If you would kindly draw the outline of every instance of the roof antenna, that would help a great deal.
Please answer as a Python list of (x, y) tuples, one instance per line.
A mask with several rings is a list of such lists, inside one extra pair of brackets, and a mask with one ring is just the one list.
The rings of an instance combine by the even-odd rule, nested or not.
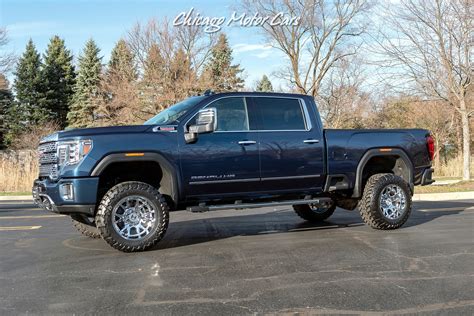
[(205, 91), (204, 94), (206, 96), (212, 95), (216, 93), (210, 89), (209, 89)]

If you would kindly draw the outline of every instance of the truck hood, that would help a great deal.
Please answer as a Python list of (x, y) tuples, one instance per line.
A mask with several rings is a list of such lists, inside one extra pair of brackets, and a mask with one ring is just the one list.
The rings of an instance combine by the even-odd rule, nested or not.
[(61, 131), (57, 133), (57, 138), (60, 139), (72, 138), (76, 137), (91, 136), (109, 134), (121, 134), (140, 133), (144, 132), (153, 127), (149, 125), (134, 125), (130, 126), (112, 126), (108, 127), (86, 128), (74, 129)]

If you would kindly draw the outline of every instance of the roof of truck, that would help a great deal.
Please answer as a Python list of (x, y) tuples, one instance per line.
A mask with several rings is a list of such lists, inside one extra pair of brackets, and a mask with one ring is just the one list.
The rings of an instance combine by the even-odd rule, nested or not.
[(233, 96), (233, 95), (237, 96), (241, 95), (244, 96), (248, 95), (259, 96), (264, 96), (283, 97), (312, 97), (309, 95), (293, 93), (268, 92), (266, 92), (246, 91), (238, 92), (229, 92), (215, 93), (207, 91), (202, 95), (209, 96)]

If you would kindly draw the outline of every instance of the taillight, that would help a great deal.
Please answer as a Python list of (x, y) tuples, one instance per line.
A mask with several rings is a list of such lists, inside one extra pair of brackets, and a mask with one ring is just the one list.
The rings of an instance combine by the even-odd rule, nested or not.
[(426, 137), (427, 147), (429, 154), (430, 160), (432, 161), (434, 157), (435, 150), (435, 146), (433, 137), (430, 135)]

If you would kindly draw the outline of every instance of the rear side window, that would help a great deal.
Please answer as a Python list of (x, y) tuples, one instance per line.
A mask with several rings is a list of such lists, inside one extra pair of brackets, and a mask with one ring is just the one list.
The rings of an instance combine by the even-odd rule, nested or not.
[(305, 130), (306, 126), (302, 106), (298, 99), (284, 98), (278, 98), (261, 97), (257, 98), (252, 98), (256, 106), (260, 110), (262, 122), (261, 130)]
[(249, 131), (249, 122), (246, 103), (245, 98), (239, 97), (230, 97), (228, 98), (223, 98), (216, 101), (207, 106), (209, 108), (216, 108), (217, 116), (217, 131)]

